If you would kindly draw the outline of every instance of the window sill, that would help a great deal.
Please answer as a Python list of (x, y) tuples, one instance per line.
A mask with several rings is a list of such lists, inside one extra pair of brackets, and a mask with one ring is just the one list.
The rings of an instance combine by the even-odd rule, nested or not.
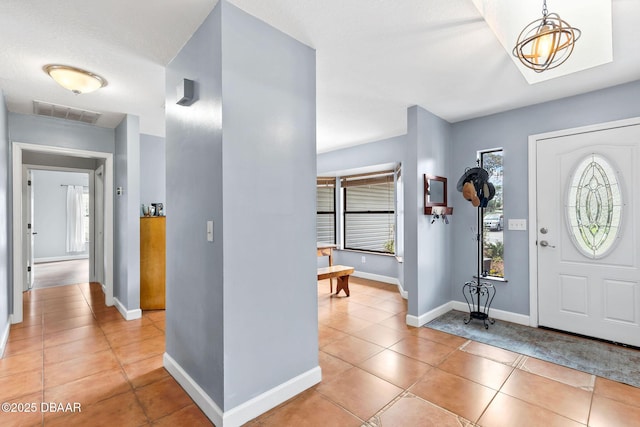
[(347, 252), (360, 253), (364, 254), (375, 255), (391, 257), (396, 257), (396, 254), (377, 252), (369, 251), (353, 249), (352, 249), (337, 248), (333, 250), (338, 250)]
[[(481, 280), (485, 280), (498, 282), (502, 282), (507, 283), (508, 281), (507, 279), (499, 277), (489, 276), (481, 276), (479, 279)], [(478, 277), (477, 275), (473, 275), (473, 276), (474, 279), (478, 279)]]

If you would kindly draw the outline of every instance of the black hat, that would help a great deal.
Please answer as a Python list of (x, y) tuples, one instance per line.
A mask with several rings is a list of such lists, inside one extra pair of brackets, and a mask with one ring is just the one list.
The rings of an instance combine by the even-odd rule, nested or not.
[(465, 172), (460, 178), (457, 184), (457, 190), (461, 192), (463, 188), (464, 182), (473, 182), (474, 185), (477, 191), (487, 182), (489, 177), (488, 173), (485, 169), (478, 167), (470, 168), (465, 171)]
[(489, 182), (485, 182), (478, 193), (478, 197), (480, 200), (480, 207), (487, 207), (488, 203), (495, 195), (495, 188), (493, 184)]
[(492, 200), (494, 198), (496, 190), (495, 191), (495, 186), (490, 182), (486, 183), (488, 184), (489, 193), (487, 197), (488, 200)]

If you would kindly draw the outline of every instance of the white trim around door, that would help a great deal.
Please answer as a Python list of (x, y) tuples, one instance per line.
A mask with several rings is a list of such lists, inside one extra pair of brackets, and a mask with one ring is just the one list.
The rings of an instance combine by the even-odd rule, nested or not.
[(565, 136), (598, 131), (609, 129), (636, 125), (640, 124), (640, 117), (586, 126), (533, 135), (529, 136), (528, 144), (529, 194), (529, 275), (530, 305), (530, 326), (537, 327), (539, 322), (538, 315), (538, 270), (537, 247), (537, 232), (538, 228), (537, 217), (537, 149), (538, 141)]
[(12, 142), (12, 202), (13, 206), (12, 215), (12, 222), (13, 238), (12, 247), (14, 256), (13, 261), (13, 308), (12, 323), (19, 323), (23, 321), (22, 299), (24, 275), (23, 244), (22, 191), (23, 180), (22, 171), (23, 150), (60, 155), (97, 159), (105, 161), (105, 183), (104, 187), (105, 207), (104, 233), (105, 237), (104, 245), (105, 255), (105, 275), (104, 280), (105, 304), (111, 307), (114, 303), (113, 292), (113, 213), (114, 209), (113, 202), (113, 189), (114, 169), (113, 154), (109, 153), (18, 142)]

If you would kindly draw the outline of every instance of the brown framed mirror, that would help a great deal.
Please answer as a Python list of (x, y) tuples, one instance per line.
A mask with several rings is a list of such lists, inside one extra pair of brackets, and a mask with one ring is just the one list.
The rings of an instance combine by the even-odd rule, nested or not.
[(445, 207), (445, 213), (450, 215), (452, 208), (447, 208), (447, 179), (446, 177), (424, 174), (424, 213), (427, 215), (431, 215), (434, 207)]

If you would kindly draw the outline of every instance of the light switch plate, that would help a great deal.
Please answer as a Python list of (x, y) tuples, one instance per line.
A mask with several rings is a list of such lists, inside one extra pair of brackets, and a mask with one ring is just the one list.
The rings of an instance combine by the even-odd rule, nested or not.
[(520, 231), (526, 231), (527, 229), (527, 220), (525, 219), (509, 219), (508, 222), (508, 228), (509, 230)]
[(213, 221), (211, 220), (212, 221), (207, 221), (207, 241), (209, 242), (213, 242)]

